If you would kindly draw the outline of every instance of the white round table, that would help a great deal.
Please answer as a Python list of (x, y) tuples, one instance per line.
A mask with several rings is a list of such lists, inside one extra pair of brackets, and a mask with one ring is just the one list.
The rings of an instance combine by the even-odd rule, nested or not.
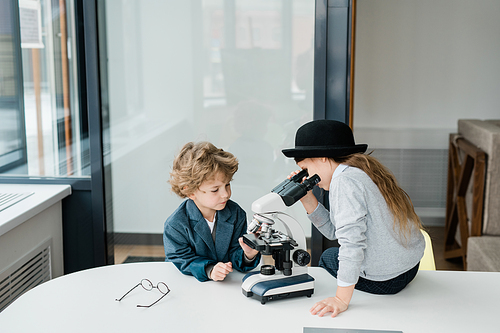
[[(312, 316), (308, 311), (314, 303), (335, 294), (336, 280), (321, 268), (310, 268), (308, 273), (315, 278), (315, 293), (311, 298), (301, 297), (269, 302), (262, 306), (258, 300), (245, 297), (241, 290), (242, 273), (232, 272), (224, 282), (198, 282), (194, 277), (182, 275), (172, 263), (157, 262), (114, 265), (86, 270), (60, 277), (45, 283), (29, 291), (0, 313), (0, 332), (192, 332), (244, 332), (269, 331), (302, 333), (304, 327), (342, 328), (402, 331), (406, 333), (415, 332), (484, 332), (498, 329), (497, 313), (500, 296), (500, 273), (449, 272), (441, 271), (420, 271), (414, 281), (399, 294), (391, 296), (372, 295), (355, 291), (349, 309), (336, 318)], [(139, 286), (120, 302), (115, 301), (146, 277), (155, 284), (164, 281), (172, 291), (152, 308), (137, 308), (136, 304), (150, 304), (161, 296), (158, 290), (146, 291)]]

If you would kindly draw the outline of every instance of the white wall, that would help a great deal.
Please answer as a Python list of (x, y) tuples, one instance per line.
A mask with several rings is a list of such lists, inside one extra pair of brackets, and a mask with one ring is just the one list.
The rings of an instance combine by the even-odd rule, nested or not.
[(418, 148), (447, 149), (448, 133), (457, 131), (457, 120), (461, 118), (498, 119), (500, 115), (500, 0), (357, 0), (354, 108), (354, 127), (357, 141), (367, 142), (374, 148)]
[(445, 218), (447, 167), (448, 134), (457, 132), (457, 120), (463, 118), (500, 119), (500, 1), (468, 0), (357, 0), (354, 93), (354, 132), (357, 143), (369, 143), (369, 148), (396, 176), (400, 184), (411, 197), (417, 212), (425, 225), (443, 226)]

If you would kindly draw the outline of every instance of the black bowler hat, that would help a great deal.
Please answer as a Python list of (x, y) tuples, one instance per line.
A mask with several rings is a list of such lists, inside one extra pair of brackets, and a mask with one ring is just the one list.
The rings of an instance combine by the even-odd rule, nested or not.
[(326, 157), (343, 157), (351, 154), (364, 152), (368, 149), (368, 144), (355, 144), (353, 133), (349, 126), (341, 122), (333, 120), (315, 120), (303, 125), (297, 130), (295, 138), (295, 148), (281, 150), (286, 157), (299, 158)]

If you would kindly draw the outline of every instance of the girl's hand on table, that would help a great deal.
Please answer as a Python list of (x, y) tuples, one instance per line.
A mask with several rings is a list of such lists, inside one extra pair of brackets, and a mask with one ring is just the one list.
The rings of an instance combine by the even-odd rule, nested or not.
[(325, 314), (330, 312), (332, 313), (331, 317), (336, 317), (338, 314), (347, 310), (348, 306), (344, 301), (337, 297), (330, 297), (316, 303), (310, 310), (311, 315), (316, 315), (316, 314), (320, 317), (324, 316)]

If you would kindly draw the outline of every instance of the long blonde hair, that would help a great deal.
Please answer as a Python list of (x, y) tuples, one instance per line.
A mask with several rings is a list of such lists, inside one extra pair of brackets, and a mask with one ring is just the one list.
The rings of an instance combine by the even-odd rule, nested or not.
[(400, 234), (404, 239), (406, 244), (414, 226), (419, 229), (423, 228), (419, 217), (415, 212), (414, 207), (408, 194), (401, 188), (392, 172), (375, 158), (367, 154), (356, 153), (345, 157), (336, 158), (332, 158), (335, 162), (344, 164), (361, 169), (367, 174), (378, 187), (394, 217), (394, 230)]

